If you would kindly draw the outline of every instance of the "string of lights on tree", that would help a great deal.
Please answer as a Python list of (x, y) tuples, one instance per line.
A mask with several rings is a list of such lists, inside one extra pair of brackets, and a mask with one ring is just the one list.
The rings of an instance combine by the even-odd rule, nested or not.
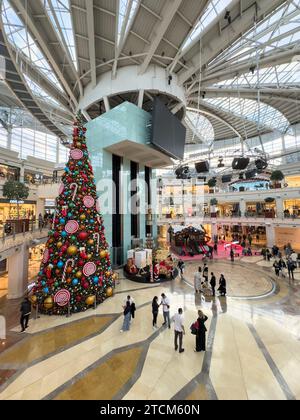
[(32, 302), (38, 304), (41, 312), (59, 315), (65, 314), (68, 301), (71, 312), (75, 313), (85, 311), (90, 307), (101, 303), (107, 298), (113, 296), (113, 284), (116, 277), (112, 270), (108, 246), (105, 236), (105, 230), (96, 191), (93, 169), (90, 162), (86, 141), (86, 129), (83, 125), (83, 116), (79, 113), (74, 124), (73, 141), (70, 153), (70, 158), (65, 170), (59, 192), (59, 196), (56, 201), (57, 205), (53, 220), (53, 225), (50, 231), (37, 281), (33, 291)]

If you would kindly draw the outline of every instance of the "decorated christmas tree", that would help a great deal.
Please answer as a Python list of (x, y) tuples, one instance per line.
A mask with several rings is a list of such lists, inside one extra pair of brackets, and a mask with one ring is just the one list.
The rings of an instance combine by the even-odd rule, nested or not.
[(86, 129), (83, 125), (82, 113), (79, 113), (74, 124), (73, 142), (70, 153), (70, 158), (63, 177), (52, 225), (43, 258), (37, 282), (33, 290), (32, 302), (38, 303), (40, 312), (59, 315), (64, 314), (69, 310), (74, 313), (83, 311), (102, 302), (113, 294), (113, 285), (115, 276), (112, 270), (102, 217), (100, 213), (99, 202), (97, 198), (95, 181), (86, 143)]

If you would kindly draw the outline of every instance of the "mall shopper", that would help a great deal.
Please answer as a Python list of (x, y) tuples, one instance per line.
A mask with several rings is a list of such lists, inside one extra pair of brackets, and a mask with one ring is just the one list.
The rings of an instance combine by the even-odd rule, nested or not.
[(40, 230), (44, 229), (43, 228), (44, 223), (44, 219), (41, 213), (40, 213), (38, 217), (38, 225)]
[(131, 314), (131, 319), (135, 319), (136, 305), (134, 299), (129, 295), (128, 294), (127, 298), (124, 303), (123, 308), (125, 310), (127, 306), (127, 302), (129, 302), (130, 306)]
[(178, 349), (178, 340), (179, 338), (179, 353), (183, 353), (185, 351), (183, 347), (183, 337), (185, 334), (184, 319), (183, 314), (183, 310), (180, 308), (178, 311), (178, 315), (177, 313), (174, 317), (175, 328), (174, 326), (175, 332), (175, 351), (177, 351)]
[(203, 268), (199, 267), (198, 272), (197, 271), (194, 275), (194, 284), (195, 292), (196, 294), (200, 293), (201, 287), (201, 277), (202, 269)]
[(212, 290), (213, 296), (215, 296), (216, 281), (216, 277), (213, 272), (212, 274), (211, 272), (211, 279), (210, 283)]
[(185, 265), (184, 261), (180, 259), (178, 262), (178, 267), (180, 274), (181, 278), (183, 278), (184, 273)]
[(157, 320), (159, 312), (159, 307), (158, 298), (159, 297), (155, 296), (152, 303), (152, 307), (153, 321), (153, 328), (156, 329), (157, 327)]
[(287, 265), (289, 277), (290, 281), (292, 279), (293, 283), (294, 281), (294, 271), (296, 267), (295, 266), (294, 262), (293, 262), (290, 258), (287, 263)]
[(199, 310), (198, 313), (198, 318), (196, 323), (197, 327), (196, 338), (196, 345), (195, 352), (199, 352), (206, 351), (206, 334), (207, 330), (205, 324), (208, 319), (208, 318), (203, 312)]
[(269, 263), (270, 261), (272, 256), (271, 253), (269, 249), (267, 249), (266, 252), (266, 258)]
[(279, 277), (281, 269), (278, 261), (275, 261), (273, 265), (273, 268), (274, 266), (276, 276)]
[(22, 334), (28, 328), (30, 313), (31, 315), (31, 303), (28, 297), (26, 297), (22, 303), (20, 308), (21, 316), (20, 322), (22, 330), (21, 329)]
[(163, 307), (163, 311), (164, 321), (163, 326), (168, 326), (169, 330), (171, 328), (170, 313), (170, 301), (168, 297), (163, 293), (161, 296), (162, 300), (160, 305)]
[(223, 274), (222, 274), (220, 278), (219, 284), (219, 288), (218, 290), (220, 293), (220, 295), (225, 297), (227, 293), (227, 285), (226, 280)]
[(230, 254), (231, 262), (233, 262), (234, 264), (235, 260), (235, 256), (233, 248), (231, 248)]
[(208, 283), (209, 271), (207, 264), (205, 264), (203, 270), (203, 276), (206, 287), (208, 287)]
[(131, 305), (129, 300), (127, 300), (126, 303), (126, 305), (124, 309), (124, 319), (123, 326), (120, 332), (122, 332), (120, 333), (126, 332), (130, 330), (131, 314)]

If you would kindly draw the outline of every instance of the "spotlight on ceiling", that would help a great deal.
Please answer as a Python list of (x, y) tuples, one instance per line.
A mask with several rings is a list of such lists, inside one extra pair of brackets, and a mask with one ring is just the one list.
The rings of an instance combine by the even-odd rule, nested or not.
[(205, 173), (209, 172), (210, 166), (208, 161), (201, 161), (203, 162), (199, 162), (195, 163), (195, 167), (196, 171), (198, 174)]
[(262, 159), (257, 159), (255, 162), (255, 163), (257, 170), (262, 171), (264, 171), (268, 166), (268, 162), (266, 160)]
[(188, 166), (180, 166), (175, 170), (175, 174), (177, 179), (191, 179), (191, 175), (190, 170)]
[(245, 170), (248, 166), (250, 162), (250, 159), (245, 157), (241, 157), (239, 158), (235, 158), (232, 163), (232, 169), (235, 170)]

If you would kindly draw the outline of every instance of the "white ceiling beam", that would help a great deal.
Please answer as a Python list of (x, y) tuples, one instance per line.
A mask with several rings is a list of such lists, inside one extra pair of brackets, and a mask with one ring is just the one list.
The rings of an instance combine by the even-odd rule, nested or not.
[[(58, 79), (73, 102), (75, 106), (78, 106), (78, 102), (76, 97), (73, 91), (73, 87), (71, 81), (69, 77), (67, 79), (65, 72), (59, 65), (61, 55), (58, 55), (56, 48), (52, 48), (49, 44), (49, 40), (46, 36), (46, 32), (43, 30), (43, 26), (38, 21), (33, 18), (33, 14), (30, 5), (34, 3), (30, 3), (23, 0), (10, 0), (10, 2), (14, 8), (18, 13), (24, 24), (36, 40), (41, 50), (53, 69)], [(64, 51), (62, 55), (65, 55)], [(54, 31), (55, 36), (57, 36)]]
[(90, 63), (91, 75), (90, 73), (91, 78), (92, 86), (95, 87), (97, 83), (96, 62), (95, 38), (95, 30), (94, 7), (94, 0), (86, 0), (86, 12), (88, 33), (89, 43), (89, 51)]
[(183, 0), (169, 0), (165, 1), (165, 5), (162, 11), (162, 19), (158, 23), (153, 29), (153, 36), (149, 47), (147, 51), (147, 55), (145, 58), (143, 63), (140, 68), (140, 74), (144, 74), (146, 71), (157, 49), (165, 34), (181, 4)]
[[(200, 44), (196, 51), (196, 44), (194, 47), (196, 53), (191, 61), (190, 60), (191, 67), (188, 71), (184, 71), (179, 74), (179, 83), (182, 85), (196, 73), (199, 69), (200, 63), (205, 66), (213, 59), (216, 57), (230, 45), (238, 39), (247, 31), (252, 27), (255, 20), (258, 22), (264, 18), (276, 8), (282, 4), (286, 0), (261, 0), (258, 2), (251, 0), (244, 0), (243, 5), (243, 14), (240, 16), (240, 6), (231, 10), (232, 16), (232, 22), (225, 27), (220, 34), (219, 29), (219, 25), (214, 25), (207, 30), (205, 34), (202, 34), (202, 51), (200, 51)], [(218, 20), (224, 20), (223, 13)], [(230, 6), (228, 8), (230, 11)]]

